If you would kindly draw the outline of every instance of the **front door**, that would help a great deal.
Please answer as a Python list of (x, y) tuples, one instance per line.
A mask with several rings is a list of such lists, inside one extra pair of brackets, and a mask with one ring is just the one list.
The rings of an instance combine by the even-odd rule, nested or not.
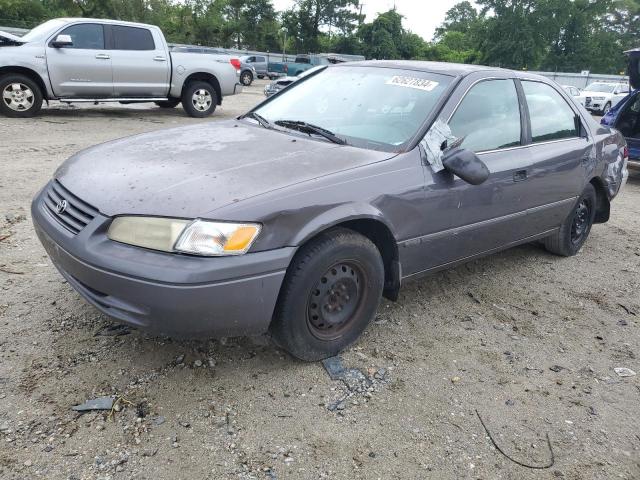
[[(46, 48), (47, 65), (53, 90), (56, 96), (62, 98), (107, 98), (113, 96), (113, 85), (112, 68), (110, 52), (105, 49), (105, 35), (103, 25), (92, 23), (81, 23), (72, 25), (55, 34), (50, 40)], [(73, 45), (61, 48), (55, 48), (52, 43), (59, 34), (68, 35), (72, 38)]]
[(169, 90), (169, 81), (171, 64), (169, 54), (165, 49), (162, 40), (154, 35), (154, 31), (147, 28), (116, 25), (109, 26), (112, 46), (112, 59), (115, 96), (120, 98), (167, 97)]
[(523, 146), (524, 138), (522, 130), (523, 115), (515, 81), (510, 78), (485, 79), (475, 83), (470, 79), (459, 88), (466, 92), (459, 104), (453, 99), (457, 106), (450, 117), (449, 126), (453, 135), (463, 140), (461, 146), (476, 153), (488, 167), (490, 175), (486, 182), (478, 186), (471, 185), (447, 171), (436, 174), (448, 178), (450, 183), (450, 194), (457, 198), (457, 208), (452, 214), (451, 229), (447, 232), (439, 260), (443, 264), (490, 251), (523, 239), (529, 235), (526, 221), (527, 197), (530, 181), (531, 156), (527, 148)]

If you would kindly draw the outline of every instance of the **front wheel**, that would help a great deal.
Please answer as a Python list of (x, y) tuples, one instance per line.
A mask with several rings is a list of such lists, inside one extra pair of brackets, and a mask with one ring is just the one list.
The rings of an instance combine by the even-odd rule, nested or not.
[(306, 361), (315, 361), (335, 355), (356, 340), (374, 317), (381, 299), (384, 281), (384, 268), (381, 256), (376, 246), (367, 238), (353, 231), (345, 229), (335, 229), (322, 234), (303, 247), (296, 255), (289, 269), (282, 287), (274, 319), (270, 328), (274, 341), (293, 356)]
[(595, 219), (596, 211), (596, 201), (597, 199), (595, 189), (592, 184), (588, 184), (584, 191), (576, 203), (573, 209), (563, 223), (558, 232), (543, 240), (545, 248), (552, 253), (562, 256), (572, 256), (578, 253), (586, 241), (588, 237)]
[(217, 105), (217, 95), (215, 90), (210, 83), (202, 81), (196, 81), (188, 84), (184, 89), (182, 97), (182, 106), (189, 116), (197, 118), (204, 118), (214, 113)]
[(611, 107), (611, 102), (607, 102), (602, 111), (602, 116), (606, 116), (609, 112), (610, 111), (612, 106)]
[(6, 116), (17, 118), (27, 118), (35, 116), (41, 110), (43, 99), (43, 94), (38, 84), (28, 77), (20, 74), (9, 74), (4, 76), (0, 77), (0, 112)]

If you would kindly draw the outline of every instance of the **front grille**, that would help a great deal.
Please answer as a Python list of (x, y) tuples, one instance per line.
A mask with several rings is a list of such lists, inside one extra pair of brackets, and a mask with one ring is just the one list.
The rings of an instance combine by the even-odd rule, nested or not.
[(62, 226), (73, 234), (77, 234), (93, 220), (98, 213), (98, 211), (85, 202), (81, 200), (66, 189), (55, 179), (47, 186), (44, 197), (44, 206), (54, 219)]

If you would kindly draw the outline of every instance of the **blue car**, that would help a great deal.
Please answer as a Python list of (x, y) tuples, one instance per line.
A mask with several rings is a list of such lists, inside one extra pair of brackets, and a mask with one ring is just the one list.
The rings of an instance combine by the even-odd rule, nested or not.
[(637, 49), (625, 52), (629, 58), (629, 70), (630, 84), (633, 89), (631, 93), (610, 110), (601, 120), (601, 124), (615, 128), (621, 132), (627, 141), (629, 152), (629, 168), (640, 169), (640, 49)]

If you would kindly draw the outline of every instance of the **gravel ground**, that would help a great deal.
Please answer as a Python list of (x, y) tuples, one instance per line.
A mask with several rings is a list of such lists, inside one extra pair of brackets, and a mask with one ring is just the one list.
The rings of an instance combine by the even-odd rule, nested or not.
[[(373, 479), (378, 478), (585, 479), (640, 478), (640, 381), (637, 376), (621, 377), (613, 369), (622, 366), (640, 372), (640, 178), (633, 178), (614, 206), (610, 223), (594, 227), (588, 243), (577, 257), (566, 259), (552, 256), (534, 244), (520, 247), (406, 285), (397, 303), (384, 302), (376, 319), (356, 346), (343, 354), (344, 366), (359, 369), (343, 380), (331, 380), (321, 363), (306, 364), (293, 360), (261, 338), (190, 342), (151, 337), (143, 332), (118, 327), (80, 298), (55, 270), (31, 229), (29, 201), (61, 162), (81, 148), (130, 134), (199, 122), (184, 116), (180, 108), (168, 111), (149, 106), (86, 106), (71, 108), (54, 103), (35, 120), (0, 119), (2, 138), (0, 167), (0, 477), (4, 479), (227, 479)], [(210, 121), (233, 117), (260, 100), (264, 82), (258, 82), (241, 95), (227, 99)], [(106, 394), (120, 399), (113, 412), (76, 413), (73, 406)], [(548, 434), (555, 458), (551, 468), (536, 470), (516, 464), (494, 448), (477, 415), (477, 410), (500, 448), (516, 461), (542, 467), (549, 463)]]

